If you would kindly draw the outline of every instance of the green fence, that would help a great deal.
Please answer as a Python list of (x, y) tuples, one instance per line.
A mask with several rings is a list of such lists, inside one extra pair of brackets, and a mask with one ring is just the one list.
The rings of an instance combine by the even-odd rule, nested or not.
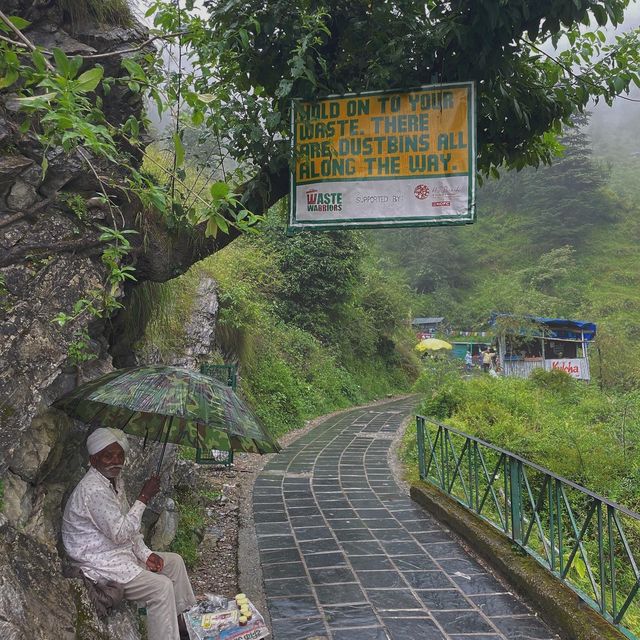
[[(237, 384), (237, 367), (233, 364), (216, 365), (208, 364), (204, 364), (200, 366), (200, 373), (217, 379), (231, 387), (235, 392)], [(200, 448), (196, 448), (196, 462), (200, 464), (221, 464), (230, 467), (233, 462), (234, 455), (232, 450), (228, 452), (216, 451), (203, 452)]]
[(510, 452), (433, 420), (417, 416), (417, 440), (420, 478), (433, 484), (500, 530), (578, 594), (584, 600), (628, 637), (636, 640), (640, 639), (640, 602), (638, 598), (640, 575), (634, 552), (640, 544), (640, 515)]
[(214, 364), (202, 364), (200, 367), (200, 373), (217, 379), (230, 386), (235, 392), (237, 384), (237, 366), (234, 364), (212, 365)]

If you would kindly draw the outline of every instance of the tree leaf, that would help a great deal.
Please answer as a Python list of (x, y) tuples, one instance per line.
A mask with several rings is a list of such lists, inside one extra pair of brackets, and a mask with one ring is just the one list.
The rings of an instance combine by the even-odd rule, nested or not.
[(626, 84), (623, 78), (619, 76), (615, 76), (613, 79), (613, 85), (615, 89), (616, 92), (618, 93), (622, 92), (625, 88)]
[(595, 5), (591, 8), (594, 15), (599, 26), (606, 26), (608, 18), (606, 9), (600, 5)]
[(200, 110), (194, 110), (192, 113), (192, 122), (194, 126), (199, 127), (204, 121), (204, 115), (202, 111)]
[(35, 67), (38, 72), (42, 73), (46, 72), (46, 60), (43, 54), (38, 50), (32, 51), (32, 59)]
[(177, 167), (181, 166), (184, 162), (185, 156), (185, 149), (181, 139), (179, 133), (175, 133), (173, 136), (174, 145), (175, 149), (175, 161)]
[(17, 29), (22, 30), (26, 28), (32, 24), (25, 19), (19, 16), (9, 16), (8, 19)]
[(244, 49), (248, 49), (249, 47), (249, 38), (248, 33), (245, 29), (241, 28), (240, 30), (239, 28), (239, 34), (242, 45)]
[(267, 114), (265, 120), (267, 128), (271, 130), (277, 128), (281, 121), (281, 115), (279, 111), (274, 111)]
[(228, 226), (228, 221), (223, 217), (218, 215), (216, 218), (217, 224), (220, 229), (223, 233), (228, 233), (229, 225)]
[(97, 66), (81, 74), (77, 80), (79, 89), (86, 92), (94, 91), (102, 79), (104, 71), (102, 67)]
[(25, 106), (36, 106), (41, 103), (47, 103), (57, 96), (56, 92), (49, 93), (31, 96), (17, 97), (16, 101)]
[(225, 182), (221, 181), (217, 181), (211, 185), (210, 192), (212, 197), (217, 200), (223, 199), (227, 197), (230, 191), (230, 186)]
[(143, 80), (147, 78), (144, 70), (141, 65), (133, 60), (125, 57), (122, 61), (122, 65), (129, 73), (133, 77), (139, 80)]
[(0, 89), (9, 87), (14, 84), (18, 77), (18, 72), (10, 71), (4, 76), (0, 78)]
[(69, 59), (70, 65), (70, 71), (69, 78), (75, 78), (83, 64), (83, 57), (76, 55)]
[(209, 219), (205, 231), (205, 236), (210, 237), (217, 238), (218, 226), (216, 221), (213, 217)]
[(59, 48), (53, 48), (53, 54), (57, 69), (60, 75), (64, 77), (69, 77), (71, 69), (71, 64), (69, 59), (65, 53)]

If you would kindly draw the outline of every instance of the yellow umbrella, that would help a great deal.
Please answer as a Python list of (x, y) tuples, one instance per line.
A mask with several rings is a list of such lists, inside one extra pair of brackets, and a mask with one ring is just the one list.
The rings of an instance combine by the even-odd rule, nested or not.
[(428, 338), (423, 340), (416, 345), (415, 349), (421, 353), (428, 351), (446, 350), (450, 350), (454, 347), (451, 344), (443, 340), (435, 338)]

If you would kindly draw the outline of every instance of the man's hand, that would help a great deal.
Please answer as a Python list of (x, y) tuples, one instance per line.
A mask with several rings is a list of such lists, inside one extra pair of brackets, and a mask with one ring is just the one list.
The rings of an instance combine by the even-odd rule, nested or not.
[(159, 476), (151, 476), (144, 484), (138, 499), (146, 505), (159, 491), (160, 487), (160, 480)]
[(164, 564), (164, 560), (159, 555), (155, 553), (151, 553), (151, 554), (146, 561), (146, 565), (149, 571), (154, 572), (159, 572), (163, 570)]

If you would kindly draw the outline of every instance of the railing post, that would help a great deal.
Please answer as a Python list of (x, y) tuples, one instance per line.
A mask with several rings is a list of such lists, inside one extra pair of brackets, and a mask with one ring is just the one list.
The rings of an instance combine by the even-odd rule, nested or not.
[(614, 532), (614, 518), (615, 512), (613, 507), (607, 504), (607, 522), (609, 561), (609, 567), (611, 586), (611, 615), (615, 620), (617, 616), (617, 585), (616, 566)]
[(479, 514), (480, 510), (480, 505), (479, 482), (479, 473), (478, 450), (478, 446), (477, 442), (474, 442), (474, 451), (473, 449), (474, 457), (473, 467), (474, 469), (474, 480), (476, 500), (476, 510)]
[(417, 416), (417, 420), (416, 424), (417, 434), (418, 459), (419, 467), (419, 475), (422, 480), (426, 479), (425, 443), (425, 419), (421, 416)]
[(562, 485), (560, 480), (556, 478), (555, 483), (556, 516), (557, 522), (558, 549), (559, 571), (560, 575), (562, 575), (564, 571), (564, 550), (563, 527), (562, 516), (563, 512), (562, 503)]
[(443, 486), (446, 493), (449, 493), (450, 469), (449, 471), (449, 444), (448, 440), (449, 436), (449, 433), (446, 427), (442, 426), (442, 441), (444, 445), (443, 457), (444, 461), (443, 467), (445, 471), (444, 478), (444, 482)]
[(438, 433), (440, 437), (440, 445), (441, 477), (441, 488), (446, 491), (446, 487), (447, 485), (446, 481), (447, 475), (445, 467), (446, 462), (445, 459), (445, 440), (444, 442), (446, 432), (442, 425), (438, 425)]
[(474, 508), (474, 493), (473, 470), (473, 455), (472, 451), (473, 443), (470, 439), (467, 439), (467, 456), (468, 472), (469, 494), (469, 507), (472, 511)]
[(554, 489), (553, 480), (549, 480), (547, 489), (548, 493), (549, 524), (550, 555), (550, 563), (552, 572), (556, 571), (556, 551), (554, 519)]
[(522, 543), (522, 488), (521, 483), (522, 463), (514, 458), (509, 457), (510, 494), (512, 530), (512, 539), (518, 543)]
[(600, 582), (600, 610), (603, 615), (606, 614), (606, 572), (604, 546), (604, 530), (603, 523), (602, 502), (597, 501), (597, 517), (598, 539), (599, 580)]
[(507, 456), (503, 454), (502, 461), (504, 485), (504, 501), (505, 525), (504, 529), (506, 535), (509, 535), (510, 530), (511, 510), (510, 484), (509, 477), (509, 460)]

